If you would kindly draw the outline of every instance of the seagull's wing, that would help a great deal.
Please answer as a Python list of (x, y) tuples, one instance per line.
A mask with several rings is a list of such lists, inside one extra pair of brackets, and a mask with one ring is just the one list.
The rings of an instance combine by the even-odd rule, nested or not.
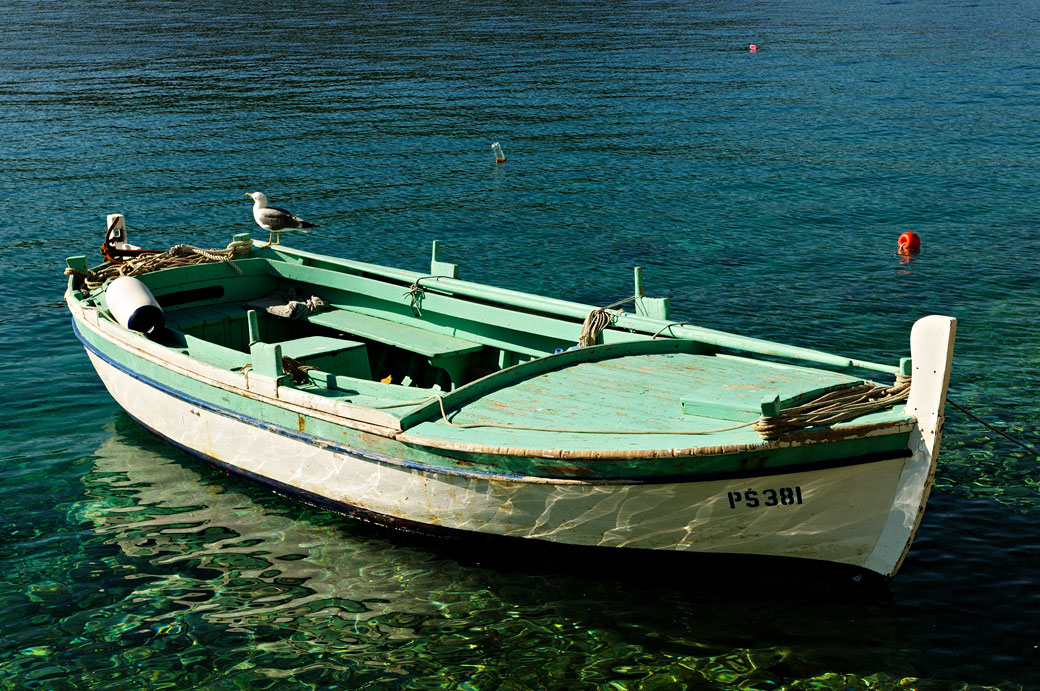
[(294, 217), (292, 213), (287, 210), (281, 208), (268, 206), (259, 210), (256, 219), (261, 226), (269, 230), (281, 230), (287, 228), (294, 228), (298, 226), (299, 220)]

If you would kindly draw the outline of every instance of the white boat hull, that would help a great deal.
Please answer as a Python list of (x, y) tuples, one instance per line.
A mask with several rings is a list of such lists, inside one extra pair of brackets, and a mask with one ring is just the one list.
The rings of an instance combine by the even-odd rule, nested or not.
[(134, 419), (169, 441), (224, 468), (303, 499), (383, 521), (581, 545), (795, 557), (856, 565), (888, 576), (896, 571), (916, 529), (934, 468), (930, 448), (916, 431), (910, 436), (915, 447), (908, 457), (791, 473), (709, 480), (634, 484), (536, 478), (517, 479), (474, 473), (436, 471), (376, 460), (368, 455), (191, 400), (139, 377), (88, 349), (88, 355), (110, 394)]

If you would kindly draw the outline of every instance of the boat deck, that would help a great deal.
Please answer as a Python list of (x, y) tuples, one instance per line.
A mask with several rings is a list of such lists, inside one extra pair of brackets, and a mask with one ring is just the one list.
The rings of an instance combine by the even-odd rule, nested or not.
[[(305, 257), (294, 263), (261, 256), (236, 262), (242, 273), (229, 278), (226, 266), (209, 264), (146, 275), (166, 314), (168, 328), (161, 343), (177, 353), (228, 371), (263, 373), (298, 391), (368, 409), (399, 422), (404, 441), (463, 452), (502, 452), (560, 457), (608, 452), (626, 457), (689, 454), (690, 450), (759, 449), (765, 444), (752, 426), (770, 400), (788, 403), (864, 382), (851, 375), (775, 361), (771, 345), (758, 355), (724, 352), (710, 331), (701, 338), (655, 338), (644, 331), (611, 327), (603, 333), (603, 345), (569, 351), (582, 327), (576, 318), (526, 308), (506, 312), (498, 296), (462, 296), (440, 282), (425, 295), (421, 311), (409, 303), (406, 278), (372, 276), (365, 267), (347, 267)], [(285, 292), (322, 298), (328, 307), (293, 319), (267, 314), (254, 303)], [(889, 410), (837, 425), (832, 429), (900, 426), (909, 418), (900, 410)], [(305, 379), (290, 382), (276, 352), (306, 367)], [(790, 348), (780, 354), (844, 362), (837, 357)], [(761, 348), (754, 340), (736, 343)], [(668, 323), (652, 323), (655, 332)]]

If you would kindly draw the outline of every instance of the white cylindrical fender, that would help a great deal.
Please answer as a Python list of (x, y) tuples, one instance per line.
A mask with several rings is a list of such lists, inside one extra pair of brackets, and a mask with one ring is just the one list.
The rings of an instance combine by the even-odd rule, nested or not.
[(106, 288), (106, 299), (108, 307), (117, 322), (125, 328), (147, 334), (154, 335), (164, 327), (165, 319), (162, 309), (146, 285), (135, 277), (123, 276), (112, 281)]

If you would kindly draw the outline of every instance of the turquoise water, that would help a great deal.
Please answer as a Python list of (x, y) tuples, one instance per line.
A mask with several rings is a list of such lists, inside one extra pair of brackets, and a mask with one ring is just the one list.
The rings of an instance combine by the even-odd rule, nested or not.
[[(403, 537), (305, 507), (210, 470), (138, 429), (108, 397), (74, 338), (61, 299), (65, 256), (97, 252), (107, 213), (123, 212), (138, 245), (223, 247), (233, 233), (254, 231), (245, 192), (261, 190), (322, 228), (286, 239), (298, 246), (422, 271), (434, 238), (467, 279), (600, 304), (630, 296), (633, 265), (644, 266), (649, 295), (671, 296), (675, 315), (704, 325), (887, 362), (905, 353), (911, 322), (929, 312), (960, 318), (951, 399), (1025, 441), (1040, 439), (1040, 216), (1040, 7), (1035, 2), (899, 1), (536, 3), (412, 3), (46, 2), (4, 2), (5, 33), (0, 48), (0, 198), (6, 211), (0, 350), (2, 393), (0, 683), (9, 688), (903, 689), (1040, 688), (1040, 484), (1037, 457), (951, 410), (935, 489), (917, 539), (897, 580), (880, 584), (814, 570), (782, 573), (770, 562), (519, 553)], [(896, 238), (907, 229), (922, 235), (924, 252), (908, 261), (895, 255)], [(509, 161), (496, 166), (489, 149), (500, 140)]]

